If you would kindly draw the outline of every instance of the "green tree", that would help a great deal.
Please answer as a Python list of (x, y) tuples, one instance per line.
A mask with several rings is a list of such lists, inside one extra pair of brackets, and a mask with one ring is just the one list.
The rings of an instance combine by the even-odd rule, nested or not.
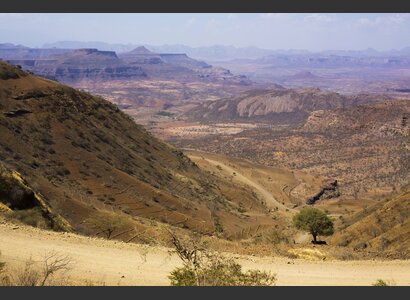
[(323, 211), (319, 209), (315, 208), (304, 208), (298, 213), (293, 217), (293, 221), (294, 225), (297, 229), (303, 230), (309, 232), (313, 237), (313, 243), (317, 243), (317, 236), (321, 235), (324, 236), (331, 236), (334, 232), (334, 228), (332, 219)]

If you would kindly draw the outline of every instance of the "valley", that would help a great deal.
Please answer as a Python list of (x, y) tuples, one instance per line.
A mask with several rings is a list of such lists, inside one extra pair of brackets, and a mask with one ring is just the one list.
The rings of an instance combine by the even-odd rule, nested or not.
[[(192, 58), (184, 53), (159, 53), (142, 46), (122, 52), (94, 49), (34, 49), (7, 44), (0, 49), (0, 77), (0, 227), (1, 259), (18, 265), (31, 255), (39, 255), (48, 248), (76, 257), (78, 265), (71, 275), (72, 284), (78, 284), (85, 278), (95, 285), (169, 285), (168, 274), (181, 263), (173, 252), (171, 232), (185, 239), (198, 238), (207, 244), (208, 249), (236, 259), (246, 269), (268, 270), (278, 274), (278, 285), (370, 285), (381, 277), (402, 285), (409, 285), (410, 185), (410, 102), (406, 88), (408, 61), (404, 56), (395, 63), (382, 57), (319, 57), (307, 55), (272, 56), (262, 59), (238, 60), (210, 63)], [(315, 207), (325, 212), (334, 224), (334, 235), (325, 238), (325, 245), (312, 245), (310, 235), (295, 228), (292, 219), (303, 209)], [(25, 243), (31, 246), (14, 252)]]

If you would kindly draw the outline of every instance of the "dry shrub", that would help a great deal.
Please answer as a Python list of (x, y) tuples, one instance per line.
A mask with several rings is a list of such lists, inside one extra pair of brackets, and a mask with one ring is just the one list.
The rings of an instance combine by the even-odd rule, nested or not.
[(256, 243), (257, 242), (266, 242), (272, 245), (276, 246), (283, 243), (284, 244), (289, 244), (289, 236), (282, 230), (273, 229), (263, 233), (259, 239), (255, 238)]
[(270, 286), (275, 284), (276, 280), (276, 276), (267, 272), (256, 270), (250, 270), (243, 273), (241, 265), (234, 261), (233, 259), (224, 257), (216, 252), (208, 252), (197, 240), (193, 240), (183, 243), (175, 234), (171, 233), (175, 250), (177, 254), (183, 262), (183, 267), (174, 269), (168, 277), (171, 281), (171, 285), (176, 286)]
[(112, 238), (114, 233), (128, 228), (133, 224), (130, 219), (124, 216), (118, 214), (107, 212), (97, 212), (89, 217), (84, 221), (84, 225), (88, 228), (92, 230), (96, 231), (95, 235), (104, 234), (107, 239)]
[(337, 245), (343, 247), (347, 247), (351, 242), (352, 238), (348, 233), (346, 234), (345, 234), (340, 237), (338, 243), (337, 241)]
[(172, 271), (169, 277), (173, 286), (270, 286), (275, 284), (276, 280), (276, 276), (266, 272), (255, 270), (250, 270), (243, 273), (241, 265), (236, 262), (232, 259), (225, 258), (215, 253), (212, 254), (208, 253), (206, 259), (202, 259), (201, 263), (196, 270), (190, 266), (186, 264), (182, 267)]
[(387, 281), (382, 279), (378, 279), (375, 283), (372, 284), (372, 286), (393, 286), (396, 284), (392, 281)]
[(354, 245), (353, 249), (357, 251), (358, 250), (362, 250), (367, 248), (367, 243), (363, 241), (359, 241)]
[(24, 224), (43, 229), (49, 229), (51, 228), (51, 224), (45, 219), (40, 208), (39, 207), (35, 207), (30, 209), (9, 211), (4, 213), (5, 218), (9, 221), (14, 222), (16, 221)]
[[(6, 263), (1, 261), (0, 262), (0, 276), (2, 274), (4, 269), (6, 265)], [(1, 256), (1, 251), (0, 254)]]
[(58, 272), (63, 275), (71, 269), (72, 261), (70, 257), (65, 255), (61, 255), (55, 252), (51, 252), (46, 254), (41, 262), (36, 262), (31, 258), (25, 261), (24, 265), (20, 267), (10, 268), (2, 271), (0, 283), (4, 286), (35, 286), (58, 285), (67, 285), (65, 276), (60, 276), (58, 280), (54, 277)]

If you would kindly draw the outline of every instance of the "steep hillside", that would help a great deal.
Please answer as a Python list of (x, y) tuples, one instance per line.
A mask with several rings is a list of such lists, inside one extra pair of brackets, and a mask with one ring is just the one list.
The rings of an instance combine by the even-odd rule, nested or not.
[(349, 246), (355, 249), (363, 249), (393, 254), (398, 257), (410, 258), (410, 192), (408, 191), (392, 199), (384, 200), (343, 221), (343, 229), (332, 238), (332, 243), (342, 246)]
[[(271, 223), (264, 206), (250, 190), (204, 172), (180, 151), (156, 139), (112, 104), (105, 100), (52, 81), (32, 76), (0, 61), (0, 160), (7, 173), (17, 171), (33, 192), (40, 194), (46, 205), (55, 214), (67, 220), (75, 231), (90, 233), (86, 220), (94, 217), (103, 211), (114, 214), (153, 220), (206, 233), (217, 232), (228, 235), (246, 228)], [(253, 216), (245, 216), (236, 210), (240, 202), (254, 211)], [(12, 193), (6, 191), (0, 199), (3, 204), (10, 204)], [(135, 232), (131, 228), (123, 238), (130, 238)], [(17, 197), (17, 201), (26, 199)]]
[(325, 92), (315, 88), (299, 89), (286, 89), (278, 86), (271, 90), (252, 90), (238, 95), (215, 101), (202, 103), (184, 114), (190, 119), (204, 121), (227, 121), (231, 120), (240, 121), (261, 121), (273, 123), (298, 124), (306, 120), (310, 112), (318, 110), (329, 110), (357, 105), (374, 101), (374, 97), (379, 100), (384, 98), (380, 95), (374, 96), (367, 95), (353, 96), (345, 96), (337, 93)]

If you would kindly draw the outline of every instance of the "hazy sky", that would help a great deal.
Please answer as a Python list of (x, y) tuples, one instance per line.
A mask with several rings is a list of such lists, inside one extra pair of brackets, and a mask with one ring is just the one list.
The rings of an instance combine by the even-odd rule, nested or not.
[(169, 13), (165, 14), (87, 14), (0, 14), (0, 42), (10, 42), (35, 47), (39, 47), (46, 43), (58, 41), (101, 41), (113, 43), (162, 45), (167, 44), (184, 44), (190, 46), (207, 46), (218, 44), (238, 46), (254, 46), (270, 49), (304, 49), (316, 51), (332, 49), (349, 50), (359, 50), (371, 47), (380, 50), (399, 49), (410, 45), (410, 14), (285, 14), (281, 13), (271, 14), (173, 14)]

